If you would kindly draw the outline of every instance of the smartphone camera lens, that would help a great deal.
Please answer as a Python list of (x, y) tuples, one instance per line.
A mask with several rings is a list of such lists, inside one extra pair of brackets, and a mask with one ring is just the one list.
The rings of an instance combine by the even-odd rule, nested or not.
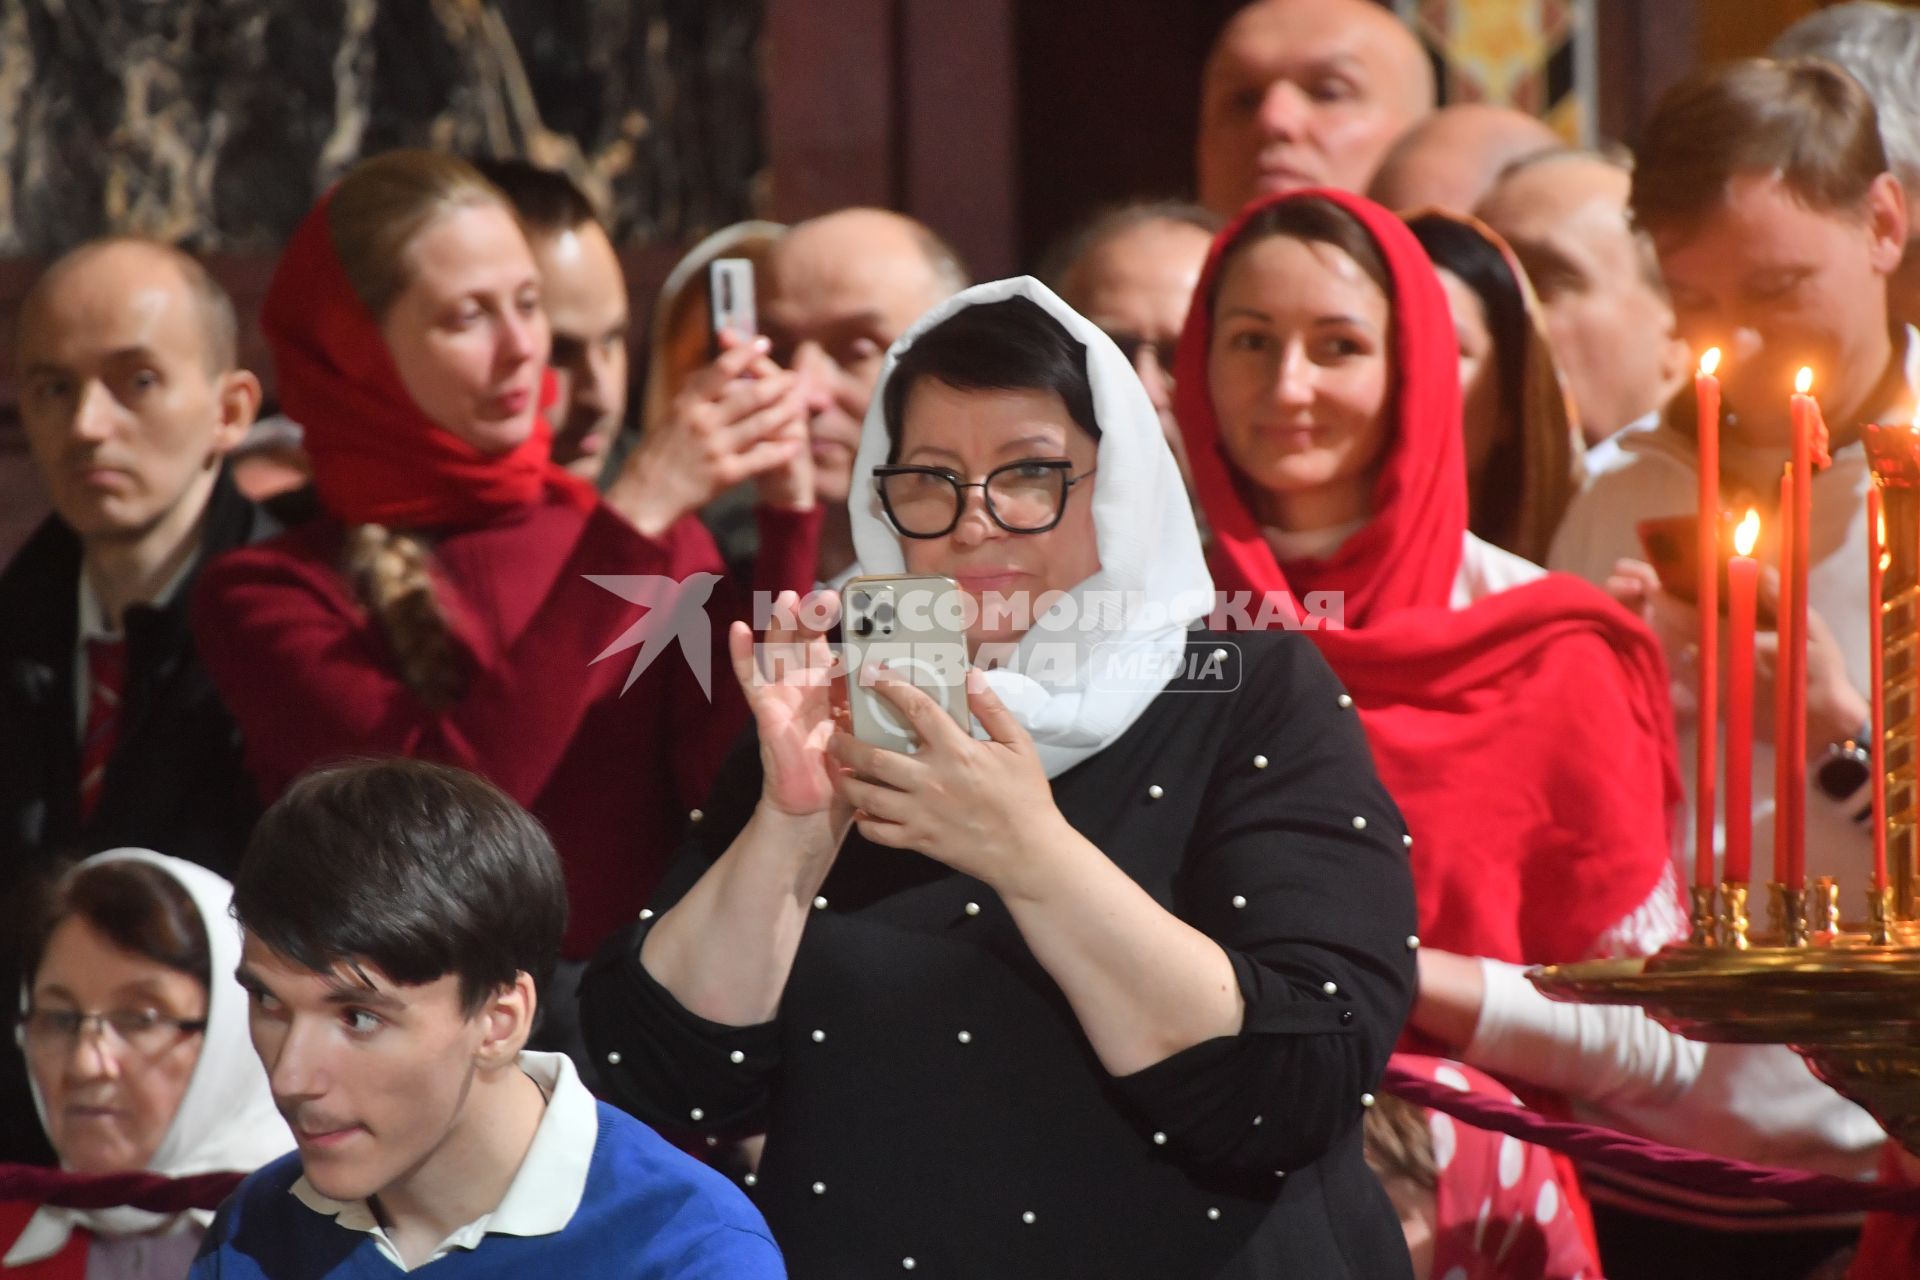
[(894, 607), (890, 601), (881, 600), (875, 603), (872, 610), (872, 621), (882, 633), (890, 633), (895, 615)]

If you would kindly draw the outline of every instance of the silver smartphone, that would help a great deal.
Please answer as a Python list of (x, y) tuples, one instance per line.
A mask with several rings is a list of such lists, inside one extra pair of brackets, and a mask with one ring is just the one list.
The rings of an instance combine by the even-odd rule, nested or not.
[(863, 672), (872, 664), (928, 693), (962, 728), (970, 731), (971, 717), (966, 694), (967, 653), (964, 627), (966, 599), (953, 579), (936, 575), (876, 575), (851, 578), (841, 593), (849, 708), (855, 737), (874, 746), (912, 754), (920, 745), (910, 726)]
[(758, 335), (754, 267), (751, 260), (742, 258), (721, 258), (713, 261), (708, 267), (708, 298), (711, 323), (711, 352), (716, 357), (721, 351), (719, 334), (730, 329), (741, 339), (750, 339)]

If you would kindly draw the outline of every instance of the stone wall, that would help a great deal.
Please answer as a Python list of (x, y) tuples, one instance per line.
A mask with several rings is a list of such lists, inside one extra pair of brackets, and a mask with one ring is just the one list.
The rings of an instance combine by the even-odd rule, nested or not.
[(677, 241), (751, 214), (763, 152), (756, 50), (761, 0), (0, 0), (0, 256), (41, 258), (106, 230), (139, 230), (206, 252), (273, 252), (318, 192), (360, 155), (401, 145), (432, 146), (480, 155), (518, 155), (568, 170), (602, 201), (624, 241)]

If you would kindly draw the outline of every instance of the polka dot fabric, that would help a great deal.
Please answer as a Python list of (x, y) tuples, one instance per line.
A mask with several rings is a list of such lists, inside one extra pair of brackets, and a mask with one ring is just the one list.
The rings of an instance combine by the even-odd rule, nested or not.
[[(1579, 1229), (1548, 1151), (1510, 1137), (1475, 1128), (1437, 1112), (1427, 1113), (1437, 1172), (1435, 1253), (1430, 1274), (1442, 1280), (1599, 1280), (1602, 1274)], [(1471, 1067), (1439, 1059), (1398, 1054), (1395, 1063), (1448, 1087), (1505, 1100), (1514, 1099), (1507, 1087)]]

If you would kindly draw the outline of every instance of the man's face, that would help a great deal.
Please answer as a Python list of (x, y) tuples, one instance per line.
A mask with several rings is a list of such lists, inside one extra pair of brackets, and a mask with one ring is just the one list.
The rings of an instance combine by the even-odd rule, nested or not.
[(1600, 159), (1569, 157), (1530, 165), (1498, 184), (1478, 210), (1482, 218), (1514, 249), (1542, 303), (1551, 346), (1587, 439), (1595, 443), (1656, 408), (1676, 389), (1690, 362), (1684, 347), (1675, 339), (1672, 309), (1650, 280), (1626, 210), (1631, 177)]
[(343, 1201), (363, 1200), (413, 1176), (454, 1143), (466, 1118), (466, 1103), (489, 1031), (484, 1013), (469, 1018), (461, 1007), (458, 979), (450, 974), (425, 985), (396, 985), (374, 966), (360, 965), (371, 987), (347, 966), (319, 974), (274, 952), (248, 933), (244, 939), (239, 980), (249, 993), (249, 1023), (254, 1046), (266, 1069), (274, 1101), (292, 1129), (308, 1181), (324, 1196)]
[(1680, 336), (1694, 352), (1718, 345), (1724, 354), (1720, 374), (1735, 433), (1749, 444), (1783, 446), (1790, 440), (1789, 400), (1796, 371), (1804, 365), (1813, 368), (1816, 392), (1833, 412), (1850, 413), (1883, 375), (1887, 326), (1886, 278), (1898, 265), (1905, 238), (1904, 201), (1891, 177), (1882, 178), (1864, 211), (1818, 211), (1799, 202), (1776, 175), (1736, 175), (1718, 209), (1684, 235), (1652, 229), (1661, 266), (1671, 293)]
[(844, 506), (850, 492), (853, 463), (861, 428), (888, 348), (913, 322), (945, 296), (922, 250), (897, 221), (865, 211), (851, 211), (796, 228), (779, 242), (769, 259), (769, 294), (762, 322), (776, 361), (800, 374), (807, 390), (816, 490), (822, 502)]
[(1164, 433), (1185, 471), (1184, 447), (1172, 411), (1173, 354), (1212, 239), (1206, 231), (1187, 223), (1162, 220), (1138, 224), (1099, 242), (1072, 268), (1065, 283), (1068, 303), (1111, 337), (1131, 361), (1159, 415)]
[(213, 483), (218, 458), (242, 439), (252, 416), (224, 402), (229, 377), (210, 372), (201, 313), (182, 271), (162, 252), (141, 244), (115, 244), (93, 251), (61, 269), (22, 318), (19, 357), (21, 422), (56, 512), (84, 539), (137, 541), (172, 519), (197, 519)]
[(628, 393), (628, 300), (623, 272), (611, 242), (598, 223), (589, 222), (558, 234), (533, 236), (533, 247), (543, 286), (542, 296), (552, 332), (550, 364), (558, 383), (558, 400), (553, 410), (553, 460), (589, 481), (598, 477), (613, 439), (623, 423)]
[(1431, 109), (1431, 74), (1416, 40), (1387, 11), (1363, 0), (1267, 0), (1242, 11), (1223, 33), (1208, 63), (1203, 81), (1198, 149), (1198, 186), (1201, 203), (1227, 217), (1258, 195), (1319, 185), (1363, 192), (1387, 150), (1407, 128)]

